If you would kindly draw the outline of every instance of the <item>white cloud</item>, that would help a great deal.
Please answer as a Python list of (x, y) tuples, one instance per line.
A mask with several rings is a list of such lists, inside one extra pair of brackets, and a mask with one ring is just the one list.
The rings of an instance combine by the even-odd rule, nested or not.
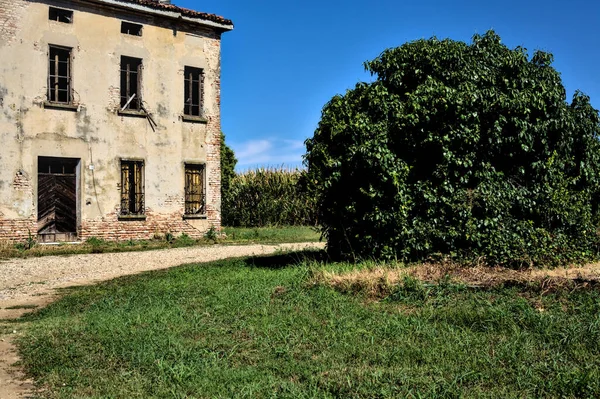
[(280, 166), (282, 165), (295, 167), (301, 165), (302, 160), (302, 156), (305, 152), (304, 142), (299, 140), (294, 140), (271, 138), (272, 139), (251, 140), (240, 143), (232, 143), (232, 147), (238, 160), (238, 169), (244, 169), (263, 166)]

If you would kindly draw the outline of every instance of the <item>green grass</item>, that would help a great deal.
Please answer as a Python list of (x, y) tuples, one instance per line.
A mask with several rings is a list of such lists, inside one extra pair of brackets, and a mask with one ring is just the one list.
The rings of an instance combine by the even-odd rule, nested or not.
[(0, 259), (35, 257), (53, 255), (68, 255), (77, 254), (127, 252), (203, 245), (226, 244), (250, 244), (255, 243), (274, 244), (290, 242), (299, 242), (318, 241), (320, 236), (318, 232), (312, 227), (296, 226), (292, 227), (242, 228), (223, 227), (223, 231), (227, 236), (214, 240), (206, 237), (201, 239), (193, 239), (186, 235), (175, 237), (161, 237), (151, 240), (106, 241), (93, 237), (82, 243), (78, 244), (35, 245), (30, 249), (23, 243), (0, 242)]
[(250, 243), (254, 242), (259, 243), (307, 242), (318, 241), (320, 237), (320, 233), (315, 228), (306, 226), (292, 226), (284, 227), (270, 227), (254, 228), (232, 227), (224, 227), (223, 230), (227, 237), (221, 241), (225, 243)]
[[(25, 332), (18, 342), (27, 371), (46, 387), (42, 394), (51, 398), (388, 398), (527, 397), (598, 397), (600, 393), (600, 296), (597, 288), (565, 288), (547, 292), (539, 286), (520, 286), (478, 290), (444, 281), (438, 286), (427, 286), (409, 278), (386, 299), (375, 303), (360, 295), (345, 295), (325, 285), (315, 284), (313, 275), (325, 266), (302, 257), (320, 258), (316, 252), (259, 258), (237, 259), (188, 266), (122, 278), (94, 286), (77, 288), (58, 302), (21, 320)], [(347, 270), (349, 265), (326, 265), (327, 269)]]

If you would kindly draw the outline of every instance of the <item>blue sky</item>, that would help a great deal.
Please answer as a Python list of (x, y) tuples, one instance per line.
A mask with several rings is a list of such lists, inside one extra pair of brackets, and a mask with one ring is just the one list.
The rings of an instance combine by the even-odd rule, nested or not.
[(400, 0), (319, 0), (290, 1), (206, 0), (199, 2), (188, 0), (174, 0), (175, 5), (217, 14), (233, 20), (236, 29), (222, 36), (222, 128), (239, 161), (237, 170), (243, 170), (259, 166), (300, 166), (304, 149), (303, 140), (312, 136), (319, 120), (322, 107), (333, 95), (344, 92), (358, 82), (372, 79), (364, 71), (363, 62), (375, 58), (386, 48), (398, 46), (409, 41), (434, 36), (470, 42), (472, 35), (494, 29), (510, 48), (520, 45), (528, 49), (531, 55), (536, 48), (553, 53), (555, 57), (554, 67), (561, 73), (570, 100), (575, 89), (580, 89), (590, 96), (595, 107), (600, 109), (600, 0), (587, 0), (453, 1), (431, 0), (404, 1)]

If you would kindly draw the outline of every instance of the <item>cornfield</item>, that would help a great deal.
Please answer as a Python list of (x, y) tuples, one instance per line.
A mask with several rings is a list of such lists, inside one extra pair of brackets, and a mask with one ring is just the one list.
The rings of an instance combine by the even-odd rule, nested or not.
[(291, 226), (302, 225), (316, 225), (315, 201), (306, 190), (303, 177), (306, 171), (299, 169), (273, 168), (261, 168), (237, 174), (231, 181), (229, 189), (223, 193), (222, 204), (223, 225), (237, 227)]

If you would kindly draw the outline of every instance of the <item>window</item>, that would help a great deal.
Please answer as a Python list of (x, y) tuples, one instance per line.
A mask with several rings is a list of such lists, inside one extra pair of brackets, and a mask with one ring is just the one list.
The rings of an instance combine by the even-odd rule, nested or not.
[(49, 62), (48, 85), (48, 102), (71, 104), (71, 49), (63, 47), (55, 46), (51, 45), (49, 48)]
[(205, 165), (189, 164), (185, 164), (185, 215), (201, 215), (205, 213), (204, 175), (205, 169)]
[(186, 66), (184, 70), (185, 77), (184, 81), (185, 85), (184, 92), (185, 103), (184, 110), (185, 115), (202, 117), (203, 101), (203, 96), (204, 74), (202, 69), (198, 68), (188, 67)]
[(123, 34), (127, 34), (137, 36), (142, 36), (142, 25), (122, 21), (121, 26), (121, 33)]
[(142, 60), (140, 59), (130, 57), (122, 56), (120, 70), (121, 86), (120, 93), (122, 110), (141, 110), (141, 82)]
[(69, 10), (61, 9), (53, 7), (49, 7), (49, 20), (65, 23), (69, 23), (69, 24), (73, 22), (73, 11)]
[(121, 160), (121, 215), (142, 215), (145, 213), (144, 204), (144, 161), (129, 161)]

